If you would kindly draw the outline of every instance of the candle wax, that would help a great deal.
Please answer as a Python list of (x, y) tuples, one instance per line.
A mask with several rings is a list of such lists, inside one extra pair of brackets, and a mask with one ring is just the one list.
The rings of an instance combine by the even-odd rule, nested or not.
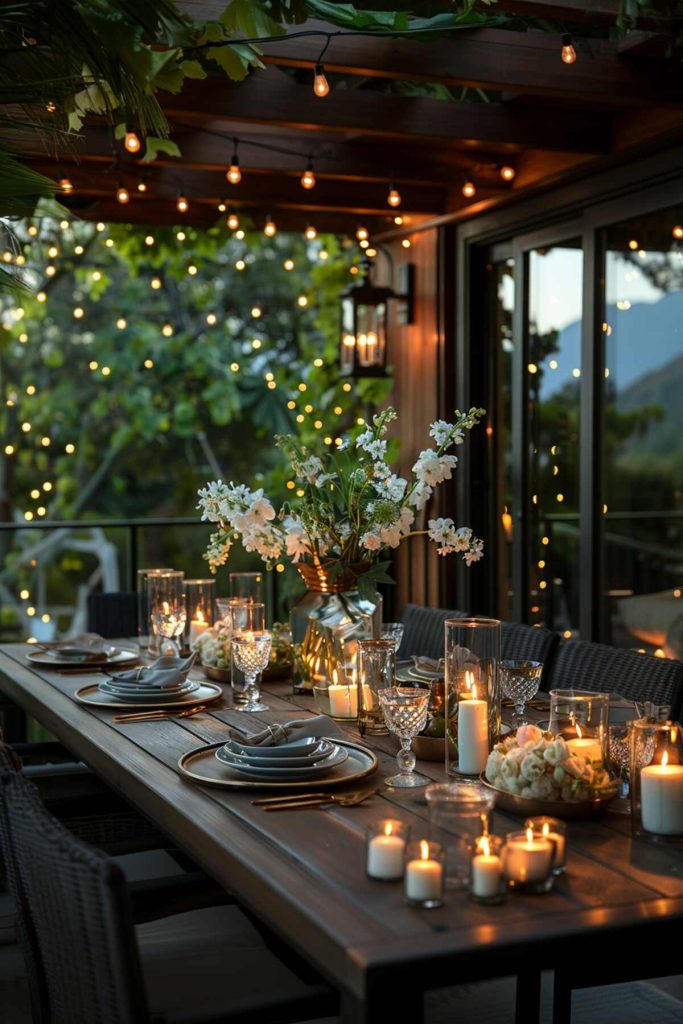
[(401, 879), (404, 868), (403, 863), (405, 847), (404, 839), (395, 835), (381, 835), (372, 838), (368, 845), (366, 870), (369, 877), (385, 880)]
[(472, 891), (474, 895), (483, 898), (498, 895), (500, 888), (500, 880), (502, 872), (502, 862), (501, 857), (491, 854), (477, 854), (472, 861)]

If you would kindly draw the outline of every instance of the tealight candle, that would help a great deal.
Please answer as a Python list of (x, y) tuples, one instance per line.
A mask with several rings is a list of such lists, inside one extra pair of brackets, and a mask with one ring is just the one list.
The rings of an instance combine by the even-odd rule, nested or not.
[(392, 819), (386, 819), (368, 829), (366, 872), (370, 878), (388, 881), (402, 879), (404, 872), (404, 859), (408, 830), (406, 825), (401, 821)]
[(467, 695), (462, 695), (458, 702), (458, 772), (469, 775), (478, 775), (485, 769), (489, 752), (488, 721), (488, 701), (478, 699), (474, 675), (471, 671), (466, 671)]
[(209, 624), (202, 613), (201, 609), (197, 608), (196, 613), (196, 617), (192, 619), (190, 623), (189, 641), (190, 647), (198, 638), (198, 637), (210, 628)]
[(665, 751), (660, 764), (652, 764), (641, 769), (640, 776), (641, 798), (641, 817), (643, 829), (654, 834), (672, 836), (683, 835), (683, 764), (668, 764), (668, 752)]
[(553, 858), (553, 874), (560, 874), (566, 872), (566, 839), (567, 827), (565, 823), (557, 819), (550, 817), (541, 816), (527, 819), (525, 823), (525, 828), (533, 830), (534, 836), (549, 839), (553, 844), (554, 849)]
[(515, 887), (526, 888), (541, 892), (550, 890), (552, 883), (553, 842), (541, 836), (535, 836), (532, 828), (527, 828), (525, 832), (515, 833), (508, 836), (506, 849), (505, 868), (506, 879)]
[(470, 886), (471, 896), (478, 901), (485, 903), (494, 903), (502, 901), (505, 895), (505, 885), (503, 879), (502, 841), (500, 837), (486, 835), (478, 838), (475, 842), (471, 863)]
[(406, 864), (405, 873), (405, 894), (408, 902), (427, 908), (440, 906), (443, 901), (443, 881), (444, 877), (443, 854), (443, 848), (437, 843), (422, 840), (408, 850), (408, 856), (415, 854)]
[(576, 722), (576, 737), (566, 739), (566, 744), (570, 754), (574, 756), (580, 756), (595, 762), (602, 763), (603, 759), (603, 751), (602, 746), (598, 739), (583, 735), (580, 725)]

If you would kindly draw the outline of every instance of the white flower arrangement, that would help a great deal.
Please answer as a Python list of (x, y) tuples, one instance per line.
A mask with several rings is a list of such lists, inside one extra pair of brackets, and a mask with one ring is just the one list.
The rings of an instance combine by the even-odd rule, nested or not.
[(368, 584), (388, 579), (383, 570), (388, 563), (376, 564), (383, 550), (396, 548), (408, 536), (427, 535), (436, 545), (440, 556), (458, 552), (469, 566), (483, 556), (483, 542), (474, 536), (470, 527), (457, 527), (451, 518), (429, 519), (427, 529), (413, 529), (417, 513), (423, 509), (437, 485), (450, 478), (459, 460), (447, 450), (464, 442), (465, 432), (477, 424), (485, 411), (476, 407), (463, 414), (456, 410), (454, 423), (438, 420), (430, 426), (430, 435), (438, 447), (420, 452), (409, 480), (395, 475), (387, 462), (387, 425), (398, 417), (391, 407), (375, 416), (372, 424), (352, 442), (348, 439), (320, 459), (292, 436), (276, 437), (276, 442), (290, 459), (293, 474), (304, 493), (298, 502), (286, 503), (278, 513), (261, 488), (253, 491), (244, 485), (214, 481), (198, 492), (202, 519), (219, 524), (218, 532), (213, 533), (205, 556), (213, 572), (226, 562), (233, 542), (239, 537), (246, 551), (259, 553), (270, 569), (284, 554), (294, 562), (324, 562), (332, 576), (350, 566), (357, 567), (357, 576)]
[(485, 771), (486, 778), (490, 784), (499, 789), (522, 797), (556, 801), (579, 802), (595, 798), (612, 784), (610, 776), (602, 764), (583, 757), (571, 754), (564, 738), (545, 732), (533, 725), (525, 725), (496, 745), (489, 755)]

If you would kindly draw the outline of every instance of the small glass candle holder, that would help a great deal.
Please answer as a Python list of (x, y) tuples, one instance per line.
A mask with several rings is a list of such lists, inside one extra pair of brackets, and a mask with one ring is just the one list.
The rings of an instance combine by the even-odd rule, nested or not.
[(495, 804), (495, 794), (477, 782), (457, 782), (442, 784), (431, 784), (426, 790), (426, 798), (428, 806), (430, 838), (442, 845), (446, 853), (446, 887), (456, 889), (467, 888), (470, 871), (470, 849), (478, 836), (489, 833), (491, 815)]
[(138, 569), (136, 573), (136, 586), (138, 598), (137, 605), (138, 644), (141, 653), (145, 652), (149, 645), (151, 624), (147, 578), (156, 574), (173, 572), (173, 568), (168, 567), (164, 568), (152, 568)]
[(148, 573), (146, 578), (147, 590), (147, 605), (150, 623), (149, 654), (156, 657), (161, 653), (160, 647), (162, 634), (159, 629), (157, 624), (165, 619), (174, 618), (179, 622), (182, 616), (182, 627), (173, 633), (172, 641), (176, 644), (176, 637), (183, 633), (185, 616), (185, 606), (183, 594), (184, 575), (183, 571), (173, 571)]
[(445, 620), (445, 684), (446, 706), (446, 770), (449, 775), (459, 777), (477, 777), (484, 771), (490, 750), (499, 739), (500, 729), (501, 701), (499, 673), (500, 647), (500, 622), (494, 619), (478, 618), (460, 618)]
[(445, 852), (441, 844), (423, 839), (417, 842), (408, 844), (406, 848), (405, 881), (404, 885), (406, 901), (411, 905), (427, 909), (435, 908), (441, 906), (444, 898)]
[(499, 836), (486, 834), (477, 838), (471, 848), (469, 892), (471, 899), (479, 903), (491, 905), (501, 903), (507, 898), (507, 881), (504, 869), (504, 858), (505, 840)]
[(552, 888), (554, 879), (553, 870), (554, 845), (549, 838), (534, 835), (533, 829), (527, 828), (526, 830), (510, 833), (507, 837), (505, 849), (505, 874), (508, 886), (513, 892), (546, 893)]
[(382, 881), (394, 881), (403, 878), (404, 872), (406, 847), (411, 829), (407, 824), (397, 819), (384, 819), (367, 827), (366, 852), (366, 873), (369, 878)]
[(553, 865), (553, 874), (558, 875), (566, 873), (567, 837), (567, 823), (555, 818), (546, 816), (530, 817), (525, 822), (525, 829), (532, 829), (534, 836), (540, 836), (551, 840), (554, 844)]
[(395, 670), (395, 645), (392, 640), (358, 640), (358, 726), (361, 734), (387, 735), (388, 731), (378, 697), (378, 690), (393, 687)]
[(608, 759), (608, 741), (609, 695), (578, 690), (551, 690), (549, 731), (564, 738), (571, 755), (583, 757), (593, 763), (604, 765)]
[(633, 721), (631, 731), (631, 798), (633, 835), (654, 842), (683, 844), (683, 728), (672, 721), (660, 722), (642, 719)]
[(205, 632), (210, 629), (215, 619), (216, 581), (213, 577), (203, 579), (185, 579), (186, 620), (185, 635), (186, 646), (192, 649), (192, 645)]

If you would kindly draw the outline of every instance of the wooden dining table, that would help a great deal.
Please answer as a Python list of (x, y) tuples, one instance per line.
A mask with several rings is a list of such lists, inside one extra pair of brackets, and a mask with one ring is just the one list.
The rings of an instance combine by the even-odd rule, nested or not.
[[(197, 716), (139, 723), (114, 723), (114, 710), (83, 705), (74, 699), (75, 691), (102, 676), (63, 673), (27, 663), (27, 644), (0, 646), (0, 691), (40, 722), (100, 776), (151, 819), (216, 880), (322, 974), (340, 992), (342, 1024), (387, 1020), (422, 1021), (425, 991), (506, 976), (517, 976), (517, 1021), (531, 1024), (539, 1018), (540, 973), (564, 965), (565, 979), (576, 985), (661, 976), (680, 972), (680, 936), (683, 923), (683, 857), (679, 848), (632, 840), (629, 817), (614, 814), (569, 824), (567, 871), (546, 895), (515, 895), (499, 906), (475, 904), (464, 890), (449, 890), (442, 908), (422, 910), (406, 904), (401, 883), (373, 881), (365, 875), (366, 827), (384, 817), (398, 817), (410, 825), (414, 839), (429, 835), (425, 789), (387, 789), (382, 780), (396, 769), (393, 737), (364, 737), (379, 759), (378, 771), (361, 784), (381, 791), (356, 807), (332, 805), (271, 814), (252, 804), (255, 792), (212, 788), (190, 782), (178, 773), (178, 759), (189, 750), (227, 738), (227, 725), (252, 730), (317, 713), (311, 697), (293, 694), (290, 682), (265, 683), (263, 693), (270, 710), (248, 716), (233, 709), (229, 685), (222, 698)], [(501, 835), (521, 826), (518, 818), (495, 811), (494, 831)], [(437, 782), (446, 780), (442, 763), (419, 761), (417, 770)], [(350, 738), (361, 741), (354, 727), (348, 728)]]

